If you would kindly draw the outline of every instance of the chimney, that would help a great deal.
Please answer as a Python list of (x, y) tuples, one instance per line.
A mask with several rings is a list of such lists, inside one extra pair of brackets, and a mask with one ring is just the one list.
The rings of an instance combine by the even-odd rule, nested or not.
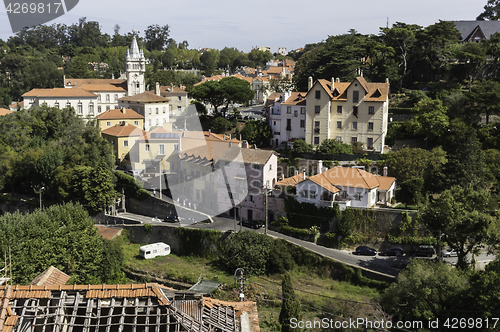
[(335, 91), (334, 90), (334, 87), (335, 79), (336, 78), (332, 77), (331, 82), (331, 92)]
[(229, 148), (233, 147), (232, 146), (232, 142), (230, 138), (229, 140)]
[(384, 166), (383, 171), (383, 176), (386, 177), (388, 176), (388, 167), (386, 166)]
[(156, 82), (155, 87), (155, 89), (156, 95), (160, 96), (161, 95), (160, 90), (160, 86), (159, 82)]
[(306, 180), (306, 173), (305, 168), (302, 172), (302, 180)]
[(321, 174), (322, 172), (323, 164), (322, 160), (318, 160), (317, 167), (317, 174)]
[(249, 148), (248, 143), (248, 141), (247, 140), (243, 140), (242, 143), (242, 148), (246, 148), (245, 149)]
[(336, 78), (336, 81), (334, 82), (340, 82), (340, 78)]
[(385, 83), (387, 84), (391, 83), (389, 81), (389, 78), (386, 78)]
[(295, 170), (295, 174), (293, 175), (298, 175), (298, 170)]
[(126, 114), (126, 110), (123, 106), (121, 109), (121, 112), (124, 114)]
[(313, 84), (313, 78), (310, 76), (309, 75), (308, 82), (308, 91), (312, 88)]

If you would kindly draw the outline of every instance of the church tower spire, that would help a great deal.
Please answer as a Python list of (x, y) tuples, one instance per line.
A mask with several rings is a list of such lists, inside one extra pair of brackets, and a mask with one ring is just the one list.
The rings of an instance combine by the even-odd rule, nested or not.
[(135, 36), (135, 29), (133, 29), (134, 35), (131, 46), (127, 51), (125, 59), (125, 64), (127, 83), (127, 95), (131, 96), (145, 92), (145, 80), (144, 76), (145, 70), (145, 59), (144, 55), (143, 50), (140, 50)]

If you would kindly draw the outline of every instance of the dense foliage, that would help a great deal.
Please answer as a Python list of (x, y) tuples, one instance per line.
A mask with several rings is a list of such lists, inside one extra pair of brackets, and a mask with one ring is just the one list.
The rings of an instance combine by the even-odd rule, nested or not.
[(19, 213), (11, 214), (6, 214), (0, 217), (0, 249), (2, 253), (7, 252), (10, 246), (12, 261), (12, 271), (14, 283), (27, 284), (36, 276), (52, 265), (72, 277), (69, 283), (86, 284), (114, 283), (123, 282), (124, 276), (121, 270), (123, 259), (121, 251), (117, 246), (110, 242), (104, 241), (97, 231), (93, 221), (81, 205), (65, 204), (67, 205), (55, 205), (47, 208), (42, 211), (38, 210), (33, 213), (24, 215)]
[(113, 187), (114, 181), (114, 175), (110, 172), (114, 160), (110, 144), (102, 138), (97, 127), (91, 122), (87, 123), (76, 115), (74, 109), (63, 109), (43, 107), (19, 111), (0, 118), (0, 188), (6, 191), (31, 195), (37, 193), (43, 188), (43, 199), (55, 202), (80, 201), (92, 214), (101, 211), (118, 196)]

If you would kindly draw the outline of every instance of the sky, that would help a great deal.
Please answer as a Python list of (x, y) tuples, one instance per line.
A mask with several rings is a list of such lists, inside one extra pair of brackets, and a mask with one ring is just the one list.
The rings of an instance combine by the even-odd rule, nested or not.
[[(120, 33), (125, 34), (135, 28), (141, 37), (149, 25), (157, 24), (161, 26), (170, 25), (170, 37), (178, 42), (187, 41), (190, 49), (203, 47), (219, 49), (226, 47), (233, 47), (248, 53), (254, 46), (268, 46), (273, 54), (281, 47), (286, 47), (288, 51), (302, 47), (307, 44), (320, 42), (329, 36), (343, 34), (353, 29), (363, 34), (378, 34), (381, 27), (390, 26), (396, 22), (426, 26), (431, 25), (441, 20), (473, 20), (483, 12), (487, 0), (377, 0), (360, 0), (353, 2), (343, 0), (273, 1), (255, 0), (251, 1), (233, 0), (195, 0), (146, 2), (126, 0), (80, 0), (71, 11), (47, 24), (60, 23), (70, 25), (77, 22), (82, 17), (86, 17), (88, 21), (98, 21), (103, 32), (113, 35), (113, 26), (119, 24), (121, 28)], [(0, 38), (6, 40), (13, 35), (4, 6), (0, 12)]]

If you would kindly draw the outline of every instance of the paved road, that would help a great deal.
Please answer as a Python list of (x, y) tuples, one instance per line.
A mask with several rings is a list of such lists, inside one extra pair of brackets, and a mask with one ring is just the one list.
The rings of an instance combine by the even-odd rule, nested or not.
[[(273, 237), (285, 239), (290, 242), (308, 249), (314, 252), (344, 263), (365, 268), (369, 270), (375, 271), (393, 276), (397, 276), (402, 269), (410, 262), (412, 258), (408, 257), (366, 256), (355, 255), (352, 251), (334, 249), (321, 246), (307, 241), (303, 241), (280, 233), (269, 230), (268, 234)], [(181, 219), (181, 223), (163, 223), (150, 217), (128, 213), (119, 213), (120, 217), (126, 218), (138, 221), (142, 223), (161, 224), (166, 224), (175, 227), (184, 227), (200, 229), (208, 229), (222, 231), (235, 230), (234, 223), (234, 219), (219, 217), (213, 217), (213, 223), (204, 223), (190, 224), (185, 220)], [(494, 256), (483, 253), (475, 258), (479, 262), (487, 262), (493, 260)], [(237, 224), (236, 231), (243, 230), (248, 230), (260, 233), (265, 233), (264, 227), (256, 230), (241, 226)], [(444, 260), (451, 263), (456, 263), (456, 257), (446, 258)], [(416, 259), (429, 259), (427, 258), (413, 258)]]

